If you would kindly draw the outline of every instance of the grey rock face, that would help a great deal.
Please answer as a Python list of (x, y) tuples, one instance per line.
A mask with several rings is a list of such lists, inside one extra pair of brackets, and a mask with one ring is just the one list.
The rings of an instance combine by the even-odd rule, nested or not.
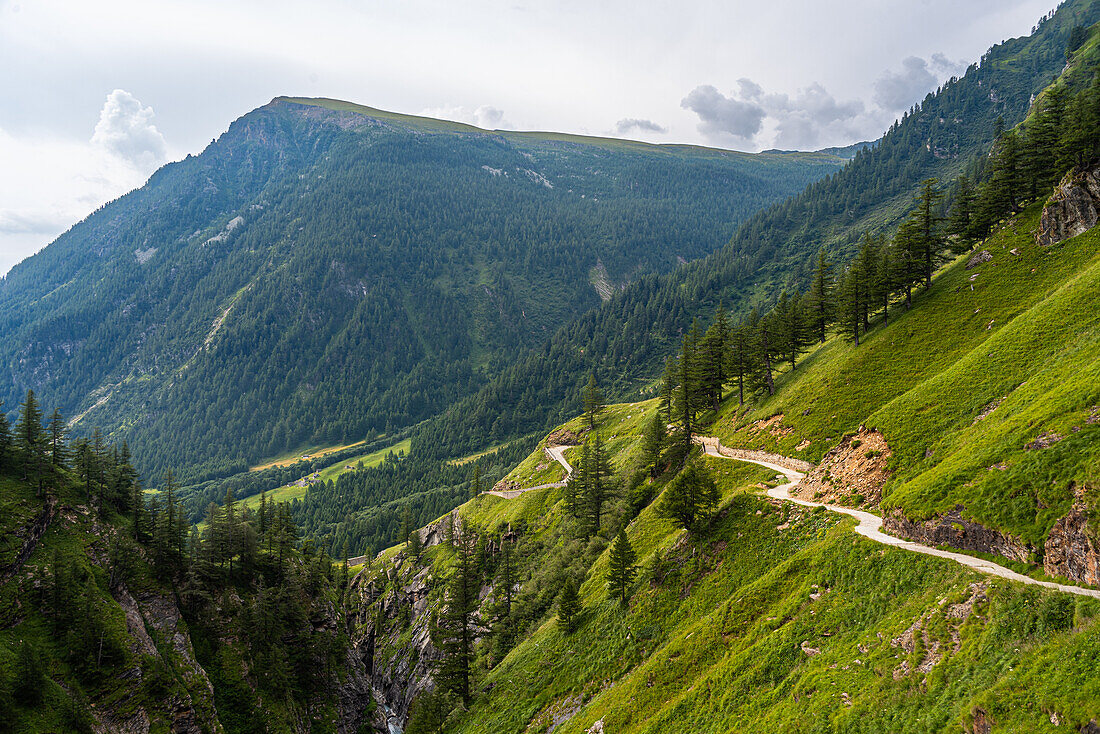
[(1036, 236), (1038, 244), (1045, 246), (1053, 245), (1091, 229), (1100, 219), (1100, 165), (1095, 165), (1082, 171), (1072, 171), (1059, 183), (1041, 215), (1039, 230)]

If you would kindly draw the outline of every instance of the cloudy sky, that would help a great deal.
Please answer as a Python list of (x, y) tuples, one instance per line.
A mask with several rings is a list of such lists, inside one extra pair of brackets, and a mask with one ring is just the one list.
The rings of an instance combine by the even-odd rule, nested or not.
[(161, 164), (201, 150), (237, 117), (279, 95), (330, 96), (397, 111), (447, 117), (493, 128), (538, 129), (628, 137), (656, 142), (687, 142), (742, 150), (818, 148), (876, 138), (905, 109), (1002, 39), (1025, 34), (1056, 0), (579, 0), (298, 0), (98, 0), (0, 0), (0, 274), (105, 202), (139, 185)]

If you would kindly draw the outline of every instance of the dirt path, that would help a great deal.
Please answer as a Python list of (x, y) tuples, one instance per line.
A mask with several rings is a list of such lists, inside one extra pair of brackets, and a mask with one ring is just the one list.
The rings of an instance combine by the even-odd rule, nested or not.
[(773, 470), (788, 477), (788, 483), (769, 489), (766, 494), (773, 498), (809, 507), (821, 507), (856, 518), (859, 522), (854, 532), (882, 544), (932, 556), (949, 559), (980, 572), (1021, 583), (1040, 586), (1068, 593), (1100, 598), (1100, 590), (1036, 580), (989, 561), (969, 555), (931, 547), (885, 534), (882, 530), (882, 518), (869, 512), (800, 499), (792, 496), (789, 491), (804, 478), (805, 474), (789, 467), (794, 460), (785, 457), (754, 452), (752, 456), (744, 455), (731, 456), (724, 453), (734, 451), (721, 446), (719, 439), (708, 437), (696, 437), (695, 441), (703, 446), (704, 450), (709, 456), (753, 463)]
[(491, 490), (484, 493), (500, 497), (506, 499), (511, 499), (517, 497), (523, 493), (535, 490), (553, 488), (559, 488), (564, 486), (573, 472), (573, 468), (565, 458), (564, 453), (571, 446), (554, 446), (543, 449), (547, 456), (561, 465), (567, 471), (564, 480), (522, 489), (498, 491)]

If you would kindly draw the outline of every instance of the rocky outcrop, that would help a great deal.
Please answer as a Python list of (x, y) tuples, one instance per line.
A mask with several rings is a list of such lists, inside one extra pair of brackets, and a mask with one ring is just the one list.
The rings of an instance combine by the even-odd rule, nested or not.
[(136, 734), (148, 734), (152, 722), (146, 707), (151, 704), (163, 718), (167, 718), (172, 731), (187, 734), (224, 731), (215, 708), (213, 688), (204, 670), (196, 659), (187, 628), (173, 599), (168, 594), (143, 592), (136, 598), (124, 584), (113, 590), (113, 596), (123, 611), (135, 661), (145, 657), (157, 659), (182, 683), (185, 690), (174, 689), (171, 695), (163, 699), (148, 699), (142, 693), (143, 669), (139, 664), (123, 672), (121, 677), (132, 682), (127, 687), (128, 695), (96, 708), (97, 729), (104, 732), (126, 732)]
[[(354, 637), (349, 655), (356, 655), (363, 664), (365, 677), (379, 706), (378, 721), (371, 723), (381, 731), (387, 731), (388, 722), (403, 726), (412, 703), (419, 694), (434, 687), (432, 668), (441, 655), (431, 641), (429, 597), (432, 581), (429, 567), (415, 570), (400, 553), (387, 573), (392, 580), (382, 589), (366, 570), (352, 580), (350, 588), (359, 598), (361, 632)], [(444, 530), (430, 526), (420, 532), (430, 540), (441, 541)], [(408, 575), (401, 582), (402, 570)], [(403, 623), (389, 623), (400, 618)]]
[(1042, 212), (1038, 231), (1036, 237), (1038, 244), (1045, 246), (1053, 245), (1091, 229), (1100, 219), (1100, 165), (1093, 165), (1086, 169), (1070, 171), (1057, 186)]
[(992, 260), (992, 254), (987, 250), (981, 250), (970, 257), (965, 267), (966, 270), (970, 270), (984, 263)]
[(56, 515), (56, 499), (49, 498), (46, 505), (29, 526), (21, 533), (17, 532), (15, 536), (23, 538), (23, 544), (13, 561), (7, 566), (0, 569), (0, 583), (6, 582), (17, 573), (33, 552), (42, 536)]
[(862, 425), (857, 434), (843, 439), (840, 444), (826, 453), (821, 463), (809, 473), (804, 481), (796, 488), (796, 496), (838, 504), (877, 505), (881, 498), (882, 489), (890, 475), (886, 468), (892, 452), (881, 432), (868, 430)]
[(1029, 562), (1033, 550), (1021, 540), (963, 518), (963, 507), (959, 504), (952, 511), (923, 522), (910, 520), (897, 510), (883, 518), (883, 529), (890, 534), (933, 546), (948, 546), (961, 550), (996, 554), (1016, 561)]
[(547, 446), (573, 446), (580, 445), (584, 440), (583, 436), (587, 431), (583, 430), (578, 434), (570, 429), (562, 427), (552, 432), (547, 437)]
[(1057, 576), (1092, 585), (1100, 585), (1100, 545), (1095, 530), (1089, 526), (1089, 514), (1082, 488), (1075, 493), (1075, 500), (1068, 513), (1054, 524), (1044, 545), (1044, 570), (1048, 575)]

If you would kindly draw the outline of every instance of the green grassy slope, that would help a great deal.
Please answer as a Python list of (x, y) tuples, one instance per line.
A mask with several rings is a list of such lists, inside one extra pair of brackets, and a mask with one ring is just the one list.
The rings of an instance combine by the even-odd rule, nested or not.
[[(966, 255), (947, 267), (907, 313), (897, 306), (889, 326), (873, 328), (858, 348), (836, 337), (806, 357), (796, 370), (780, 376), (777, 394), (739, 415), (733, 405), (721, 413), (712, 430), (728, 445), (763, 448), (816, 461), (844, 435), (863, 425), (883, 432), (893, 452), (891, 467), (895, 475), (884, 491), (883, 509), (898, 508), (913, 518), (924, 518), (962, 504), (968, 517), (1039, 545), (1055, 520), (1065, 514), (1073, 498), (1073, 486), (1096, 481), (1098, 433), (1089, 413), (1100, 400), (1100, 312), (1094, 307), (1100, 291), (1100, 232), (1092, 231), (1048, 249), (1035, 244), (1034, 234), (1041, 205), (1036, 205), (1005, 224), (981, 246), (993, 255), (993, 260), (966, 271)], [(753, 428), (753, 421), (779, 414), (788, 433), (780, 436)], [(1047, 432), (1064, 438), (1048, 449), (1026, 450), (1026, 445)], [(1004, 400), (982, 420), (978, 415)]]
[[(571, 542), (560, 490), (537, 490), (510, 501), (483, 495), (459, 509), (465, 522), (488, 533), (518, 527), (524, 586), (517, 596), (545, 592), (546, 570), (570, 556), (585, 556), (581, 625), (571, 636), (561, 631), (551, 609), (529, 627), (521, 642), (493, 666), (480, 656), (473, 705), (450, 721), (447, 731), (476, 732), (586, 732), (600, 719), (606, 732), (838, 731), (891, 732), (960, 731), (983, 717), (996, 723), (996, 731), (1056, 731), (1051, 716), (1071, 731), (1100, 716), (1100, 684), (1088, 660), (1100, 650), (1100, 602), (989, 579), (949, 561), (886, 548), (851, 533), (851, 522), (837, 515), (766, 500), (755, 487), (774, 478), (772, 472), (748, 464), (704, 457), (722, 490), (723, 507), (708, 529), (693, 538), (658, 515), (655, 503), (644, 508), (625, 529), (638, 554), (640, 571), (627, 608), (606, 599), (607, 550)], [(425, 553), (434, 577), (447, 576), (451, 555), (439, 545)], [(637, 437), (615, 446), (615, 461), (627, 470)], [(608, 415), (633, 415), (651, 404), (612, 406)]]

